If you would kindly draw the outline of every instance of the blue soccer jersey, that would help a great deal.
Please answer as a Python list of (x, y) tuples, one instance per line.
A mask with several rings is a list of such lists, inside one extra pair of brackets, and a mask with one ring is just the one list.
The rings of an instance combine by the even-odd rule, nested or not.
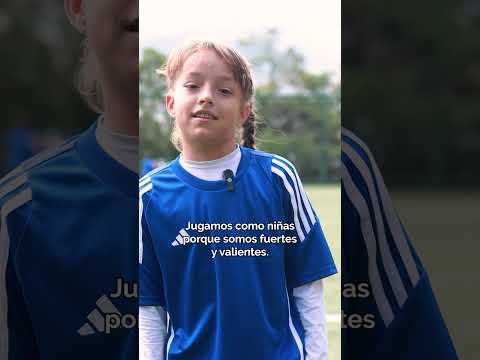
[(342, 129), (342, 288), (343, 292), (342, 305), (343, 318), (342, 341), (342, 359), (403, 360), (426, 359), (457, 359), (456, 353), (436, 302), (426, 273), (395, 211), (379, 170), (372, 155), (366, 145), (348, 130)]
[(0, 359), (23, 360), (53, 359), (138, 359), (138, 337), (135, 327), (138, 308), (137, 282), (138, 278), (137, 247), (138, 176), (109, 157), (96, 142), (94, 126), (57, 149), (37, 156), (27, 161), (3, 179), (0, 184), (1, 226), (0, 256), (2, 276), (0, 280)]
[(232, 187), (225, 181), (205, 181), (193, 176), (181, 167), (178, 158), (165, 167), (147, 174), (140, 182), (141, 203), (140, 266), (140, 306), (162, 305), (169, 315), (169, 337), (165, 350), (169, 360), (246, 360), (285, 360), (304, 359), (304, 338), (302, 325), (291, 294), (294, 288), (335, 273), (336, 269), (318, 218), (305, 193), (298, 175), (292, 164), (280, 157), (241, 147), (242, 156)]

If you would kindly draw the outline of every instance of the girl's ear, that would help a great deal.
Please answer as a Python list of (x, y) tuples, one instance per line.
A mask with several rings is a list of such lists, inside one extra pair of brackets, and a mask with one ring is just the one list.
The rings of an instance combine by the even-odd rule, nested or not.
[(175, 103), (173, 95), (169, 94), (168, 93), (165, 97), (165, 104), (167, 111), (173, 119), (175, 116), (174, 105)]
[(246, 122), (252, 111), (252, 103), (250, 102), (246, 102), (242, 109), (241, 114), (241, 124), (239, 125), (243, 125)]
[(64, 0), (64, 6), (66, 14), (69, 20), (74, 27), (81, 33), (85, 33), (86, 29), (86, 18), (84, 8), (84, 0)]

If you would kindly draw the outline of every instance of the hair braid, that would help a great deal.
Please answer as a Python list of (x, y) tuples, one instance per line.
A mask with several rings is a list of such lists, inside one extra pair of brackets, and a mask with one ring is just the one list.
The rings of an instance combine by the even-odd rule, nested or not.
[(247, 119), (243, 125), (242, 138), (242, 146), (247, 147), (253, 149), (255, 149), (255, 136), (256, 130), (255, 113), (252, 111)]
[(82, 42), (81, 46), (82, 50), (82, 54), (75, 81), (75, 85), (82, 98), (92, 111), (99, 113), (104, 112), (104, 107), (103, 90), (99, 78), (95, 58), (89, 46), (89, 42), (87, 37), (85, 37)]

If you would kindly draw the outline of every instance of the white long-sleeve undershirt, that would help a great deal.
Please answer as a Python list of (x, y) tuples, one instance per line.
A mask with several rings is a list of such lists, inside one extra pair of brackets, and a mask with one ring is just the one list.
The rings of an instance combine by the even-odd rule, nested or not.
[(139, 352), (140, 360), (164, 360), (164, 350), (167, 339), (167, 322), (166, 313), (161, 306), (141, 306), (139, 309)]
[(305, 331), (305, 342), (306, 360), (328, 360), (328, 349), (327, 332), (324, 299), (323, 282), (321, 279), (296, 288), (293, 291), (294, 300), (299, 312), (300, 318)]
[(116, 133), (107, 127), (102, 116), (100, 116), (98, 120), (95, 134), (97, 142), (105, 152), (118, 162), (133, 172), (138, 173), (138, 153), (139, 137)]

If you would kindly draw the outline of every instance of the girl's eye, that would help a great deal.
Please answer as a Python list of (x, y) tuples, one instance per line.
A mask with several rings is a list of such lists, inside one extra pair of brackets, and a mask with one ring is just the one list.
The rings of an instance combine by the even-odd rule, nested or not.
[(184, 85), (184, 87), (190, 89), (194, 89), (198, 88), (198, 86), (194, 84), (190, 83), (188, 83)]
[(224, 95), (231, 95), (232, 93), (233, 92), (229, 89), (225, 88), (221, 89), (220, 88), (220, 92)]

